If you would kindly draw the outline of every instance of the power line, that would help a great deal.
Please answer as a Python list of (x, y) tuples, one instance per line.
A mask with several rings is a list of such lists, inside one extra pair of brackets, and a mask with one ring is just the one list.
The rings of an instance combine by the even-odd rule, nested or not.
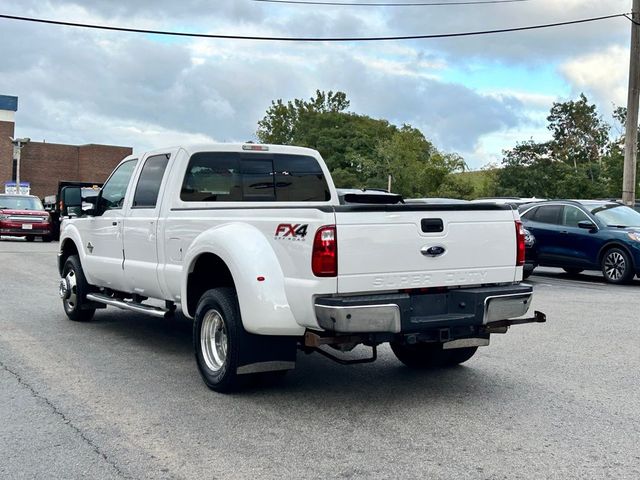
[(14, 20), (55, 25), (123, 32), (170, 36), (220, 39), (243, 40), (300, 42), (356, 42), (431, 39), (463, 37), (515, 32), (595, 22), (620, 17), (626, 17), (625, 13), (615, 14), (569, 21), (510, 28), (452, 33), (394, 36), (366, 37), (276, 37), (221, 34), (211, 34), (141, 29), (121, 27), (105, 25), (80, 23), (0, 14), (0, 18)]
[(635, 25), (640, 25), (640, 22), (635, 21), (629, 14), (624, 14), (623, 16), (629, 20), (629, 21)]
[(405, 2), (395, 3), (383, 3), (363, 2), (353, 3), (333, 1), (278, 0), (251, 0), (255, 2), (287, 4), (306, 5), (337, 6), (363, 7), (404, 7), (427, 6), (450, 6), (471, 5), (490, 4), (517, 3), (526, 2), (531, 0), (468, 0), (445, 2), (427, 2), (409, 3)]

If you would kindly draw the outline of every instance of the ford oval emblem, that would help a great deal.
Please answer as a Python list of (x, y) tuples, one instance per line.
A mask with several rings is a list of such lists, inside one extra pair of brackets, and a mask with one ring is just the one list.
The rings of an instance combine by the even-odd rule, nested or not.
[(421, 253), (426, 256), (435, 257), (443, 255), (446, 251), (446, 249), (442, 246), (436, 246), (426, 247), (426, 246), (421, 249)]

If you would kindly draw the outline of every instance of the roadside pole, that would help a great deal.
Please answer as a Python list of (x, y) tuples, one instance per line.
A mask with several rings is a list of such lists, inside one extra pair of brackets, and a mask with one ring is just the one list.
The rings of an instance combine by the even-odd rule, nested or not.
[(638, 113), (640, 97), (640, 24), (640, 0), (633, 0), (632, 11), (630, 60), (629, 81), (625, 138), (625, 151), (622, 195), (622, 199), (625, 204), (632, 206), (635, 204), (636, 168), (638, 128)]
[(13, 146), (14, 144), (14, 150), (13, 148), (14, 155), (13, 155), (16, 162), (16, 192), (19, 196), (21, 194), (20, 177), (20, 171), (21, 151), (24, 146), (25, 145), (30, 142), (30, 138), (19, 138), (15, 139), (10, 136)]
[(20, 174), (20, 163), (22, 146), (19, 138), (17, 141), (17, 146), (15, 149), (16, 153), (15, 158), (16, 156), (16, 191), (17, 195), (21, 195)]

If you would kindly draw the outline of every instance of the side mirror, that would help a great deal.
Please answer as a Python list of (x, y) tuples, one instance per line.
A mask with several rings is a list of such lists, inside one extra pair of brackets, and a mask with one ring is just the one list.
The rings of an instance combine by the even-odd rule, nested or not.
[(60, 215), (61, 217), (70, 216), (78, 216), (81, 212), (82, 204), (81, 187), (69, 186), (62, 189), (60, 195), (61, 206)]
[(578, 222), (578, 227), (582, 229), (591, 230), (597, 230), (597, 226), (592, 221), (584, 220)]
[(82, 188), (75, 186), (70, 186), (62, 188), (60, 196), (62, 203), (60, 214), (61, 217), (77, 217), (85, 215), (92, 215), (95, 210), (96, 197), (84, 199), (82, 197)]

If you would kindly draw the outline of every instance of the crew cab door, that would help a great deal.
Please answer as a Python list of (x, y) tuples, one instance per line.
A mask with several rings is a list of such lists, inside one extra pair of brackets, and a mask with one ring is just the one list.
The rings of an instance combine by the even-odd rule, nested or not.
[(165, 174), (171, 153), (163, 153), (149, 155), (144, 159), (135, 183), (135, 187), (132, 201), (125, 210), (124, 227), (123, 235), (124, 239), (124, 273), (127, 287), (127, 291), (154, 298), (163, 298), (157, 272), (158, 268), (158, 246), (157, 242), (158, 220), (161, 201), (159, 199), (165, 180)]
[(89, 221), (81, 223), (81, 234), (84, 240), (86, 255), (84, 268), (94, 284), (120, 290), (124, 280), (123, 267), (123, 210), (126, 194), (138, 159), (131, 159), (120, 164), (112, 174), (103, 187), (98, 198), (94, 217), (87, 219)]

